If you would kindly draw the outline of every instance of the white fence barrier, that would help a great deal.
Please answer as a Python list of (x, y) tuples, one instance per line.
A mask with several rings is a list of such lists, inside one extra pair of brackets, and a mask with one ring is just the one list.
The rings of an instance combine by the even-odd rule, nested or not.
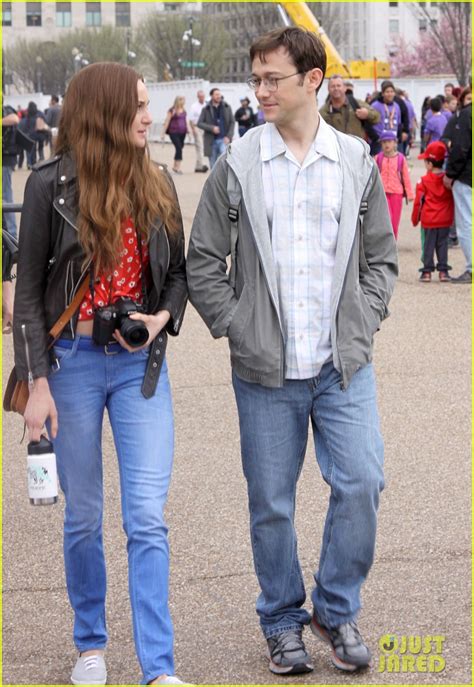
[[(211, 87), (218, 87), (234, 112), (240, 107), (240, 98), (247, 96), (255, 112), (257, 108), (257, 101), (254, 94), (245, 83), (212, 83), (208, 81), (199, 79), (154, 83), (147, 83), (150, 100), (150, 108), (153, 119), (153, 124), (151, 130), (150, 139), (155, 141), (159, 140), (167, 111), (172, 105), (176, 96), (184, 96), (186, 100), (187, 111), (196, 99), (197, 90), (203, 90), (208, 98)], [(430, 78), (393, 79), (396, 87), (407, 91), (414, 105), (417, 118), (420, 124), (421, 107), (425, 97), (444, 93), (444, 83), (454, 79), (434, 77)], [(48, 106), (49, 96), (38, 93), (9, 96), (4, 96), (4, 102), (15, 108), (19, 106), (26, 108), (30, 100), (37, 103), (39, 109), (44, 109)], [(367, 94), (374, 91), (374, 80), (353, 80), (355, 97), (364, 101)], [(318, 100), (321, 105), (327, 96), (327, 81), (325, 81), (318, 95)], [(381, 79), (377, 83), (380, 88)]]

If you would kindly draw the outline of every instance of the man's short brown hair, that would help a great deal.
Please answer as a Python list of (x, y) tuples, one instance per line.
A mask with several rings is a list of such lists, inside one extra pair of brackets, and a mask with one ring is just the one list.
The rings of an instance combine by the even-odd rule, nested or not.
[(322, 84), (325, 75), (327, 59), (324, 45), (316, 34), (301, 27), (287, 27), (273, 30), (257, 38), (250, 47), (250, 59), (252, 63), (257, 56), (264, 64), (266, 54), (277, 50), (281, 47), (285, 48), (299, 72), (305, 73), (315, 68), (319, 68), (323, 74)]

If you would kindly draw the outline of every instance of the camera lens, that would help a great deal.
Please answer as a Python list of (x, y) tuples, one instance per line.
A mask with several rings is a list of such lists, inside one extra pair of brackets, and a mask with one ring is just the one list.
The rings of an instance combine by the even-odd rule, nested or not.
[(121, 335), (130, 347), (139, 347), (145, 344), (149, 336), (148, 330), (142, 321), (128, 319), (127, 317), (123, 322), (120, 328)]

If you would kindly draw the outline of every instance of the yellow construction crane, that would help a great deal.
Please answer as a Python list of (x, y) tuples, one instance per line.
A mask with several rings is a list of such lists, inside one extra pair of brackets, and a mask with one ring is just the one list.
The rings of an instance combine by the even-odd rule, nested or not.
[(372, 60), (363, 60), (353, 61), (346, 63), (333, 44), (311, 11), (306, 2), (280, 2), (279, 4), (291, 19), (295, 25), (301, 26), (317, 34), (325, 46), (327, 58), (327, 63), (326, 76), (337, 74), (347, 78), (373, 79), (390, 77), (390, 68), (388, 63), (379, 61), (375, 58)]

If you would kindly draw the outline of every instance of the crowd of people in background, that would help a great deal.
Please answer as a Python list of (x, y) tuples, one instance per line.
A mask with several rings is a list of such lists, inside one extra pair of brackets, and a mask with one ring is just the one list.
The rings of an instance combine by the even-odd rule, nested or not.
[[(379, 168), (386, 193), (394, 234), (397, 239), (403, 204), (415, 199), (407, 163), (419, 129), (420, 157), (435, 167), (427, 169), (427, 175), (436, 174), (438, 184), (444, 179), (446, 193), (442, 196), (447, 200), (453, 193), (455, 212), (446, 239), (446, 249), (461, 246), (466, 259), (466, 270), (458, 278), (449, 279), (450, 267), (444, 257), (444, 243), (436, 267), (443, 281), (472, 283), (471, 239), (472, 235), (471, 208), (471, 160), (470, 134), (472, 127), (472, 86), (462, 87), (447, 82), (443, 93), (424, 99), (419, 119), (407, 92), (396, 87), (392, 80), (383, 80), (380, 90), (366, 95), (365, 101), (355, 98), (353, 84), (337, 74), (328, 78), (328, 96), (319, 111), (325, 121), (339, 131), (361, 137), (367, 142)], [(247, 96), (240, 98), (240, 107), (234, 112), (217, 87), (210, 90), (209, 100), (201, 89), (187, 114), (184, 96), (177, 96), (167, 112), (161, 134), (161, 141), (168, 135), (175, 149), (172, 171), (180, 176), (186, 135), (195, 147), (195, 172), (204, 173), (210, 170), (232, 140), (236, 126), (241, 138), (252, 128), (266, 123), (261, 105), (254, 111)], [(2, 123), (15, 115), (18, 130), (33, 142), (26, 158), (27, 169), (44, 159), (44, 145), (52, 145), (52, 138), (58, 126), (61, 109), (58, 96), (52, 95), (47, 110), (43, 112), (31, 101), (26, 109), (21, 108), (4, 110)], [(14, 156), (11, 151), (4, 151), (3, 200), (12, 202), (11, 173), (17, 164), (21, 170), (26, 152), (20, 147)], [(419, 216), (412, 218), (415, 226), (422, 221), (422, 281), (428, 281), (426, 264), (432, 265), (425, 253), (425, 240), (423, 214), (416, 204)], [(15, 236), (14, 215), (7, 219), (8, 230)], [(425, 157), (426, 150), (438, 141), (441, 145), (430, 149), (437, 157)], [(440, 151), (445, 151), (439, 168)], [(208, 157), (208, 166), (203, 160)], [(441, 216), (450, 216), (448, 211)]]
[[(339, 131), (361, 137), (367, 142), (379, 168), (387, 198), (394, 234), (397, 239), (404, 197), (407, 203), (415, 199), (411, 221), (415, 227), (421, 222), (422, 263), (420, 281), (430, 283), (433, 272), (438, 271), (440, 282), (472, 283), (472, 208), (471, 171), (472, 91), (470, 85), (462, 88), (451, 83), (445, 85), (443, 94), (425, 98), (419, 122), (413, 105), (406, 91), (397, 88), (391, 80), (382, 81), (381, 90), (367, 95), (364, 102), (354, 99), (353, 84), (337, 74), (329, 78), (327, 99), (319, 111), (324, 120)], [(418, 183), (415, 196), (412, 189), (407, 159), (413, 146), (418, 128), (420, 131), (420, 159), (424, 160), (426, 173)], [(461, 247), (467, 266), (462, 274), (454, 278), (449, 276), (448, 248)]]

